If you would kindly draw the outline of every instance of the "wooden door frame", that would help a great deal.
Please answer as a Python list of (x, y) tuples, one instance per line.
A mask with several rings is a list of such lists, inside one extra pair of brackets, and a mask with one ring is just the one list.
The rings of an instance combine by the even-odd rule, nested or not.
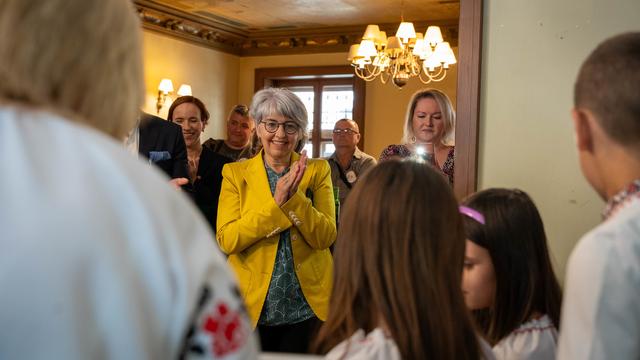
[(458, 41), (458, 73), (456, 99), (457, 107), (456, 111), (457, 117), (455, 136), (455, 170), (454, 189), (456, 196), (460, 199), (471, 193), (475, 192), (477, 188), (478, 135), (479, 127), (482, 36), (483, 26), (483, 0), (460, 0), (459, 32)]

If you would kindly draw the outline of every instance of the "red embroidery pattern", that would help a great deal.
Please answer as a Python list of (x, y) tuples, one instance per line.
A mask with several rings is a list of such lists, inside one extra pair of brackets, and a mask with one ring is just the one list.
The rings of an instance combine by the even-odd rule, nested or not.
[(237, 311), (230, 311), (228, 307), (225, 303), (218, 303), (214, 308), (211, 315), (207, 316), (204, 321), (203, 328), (206, 332), (210, 333), (212, 338), (212, 348), (215, 355), (221, 357), (237, 350), (243, 345), (246, 339), (246, 332), (243, 330), (240, 315)]

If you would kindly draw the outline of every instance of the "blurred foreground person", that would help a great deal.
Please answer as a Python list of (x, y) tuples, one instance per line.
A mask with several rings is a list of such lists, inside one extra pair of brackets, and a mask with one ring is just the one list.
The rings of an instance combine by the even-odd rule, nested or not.
[(640, 247), (640, 97), (637, 92), (640, 81), (640, 31), (612, 37), (599, 45), (582, 64), (574, 87), (574, 107), (572, 115), (580, 165), (584, 176), (601, 198), (608, 202), (603, 212), (603, 223), (582, 237), (570, 256), (567, 268), (565, 294), (562, 310), (558, 355), (558, 359), (640, 359)]
[(0, 2), (0, 157), (4, 175), (0, 181), (0, 287), (2, 291), (0, 313), (0, 359), (156, 359), (186, 357), (211, 358), (245, 358), (257, 355), (250, 332), (250, 326), (234, 284), (207, 227), (187, 198), (171, 188), (159, 171), (130, 156), (119, 141), (134, 127), (142, 97), (141, 30), (131, 2), (124, 0), (4, 0)]

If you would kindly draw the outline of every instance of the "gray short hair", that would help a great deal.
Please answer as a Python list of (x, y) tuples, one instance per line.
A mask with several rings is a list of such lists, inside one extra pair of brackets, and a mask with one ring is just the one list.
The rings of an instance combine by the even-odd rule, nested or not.
[(254, 120), (256, 128), (262, 120), (267, 117), (274, 114), (278, 114), (297, 124), (300, 129), (299, 133), (300, 139), (294, 151), (300, 151), (304, 146), (308, 138), (307, 125), (308, 127), (308, 116), (306, 108), (298, 96), (289, 90), (284, 88), (267, 88), (259, 91), (253, 96), (252, 102), (250, 108), (250, 115)]
[(442, 91), (435, 89), (426, 89), (418, 91), (414, 94), (408, 107), (405, 119), (402, 143), (411, 143), (415, 136), (413, 129), (413, 124), (412, 120), (418, 101), (425, 98), (432, 98), (439, 106), (444, 122), (444, 129), (445, 133), (442, 140), (444, 145), (454, 145), (455, 123), (456, 113), (448, 96)]
[(140, 22), (130, 0), (1, 0), (0, 5), (0, 99), (33, 107), (51, 109), (78, 123), (83, 123), (120, 139), (135, 126), (143, 100), (143, 82), (141, 32)]

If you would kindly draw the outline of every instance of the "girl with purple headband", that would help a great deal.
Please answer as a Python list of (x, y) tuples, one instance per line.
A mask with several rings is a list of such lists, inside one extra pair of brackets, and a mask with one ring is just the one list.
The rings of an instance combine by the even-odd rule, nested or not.
[(561, 298), (561, 290), (553, 271), (548, 251), (544, 227), (536, 206), (527, 194), (519, 190), (499, 189), (489, 189), (475, 194), (465, 200), (459, 209), (463, 217), (467, 239), (462, 287), (467, 307), (472, 311), (477, 327), (492, 346), (497, 359), (554, 359), (555, 355)]

